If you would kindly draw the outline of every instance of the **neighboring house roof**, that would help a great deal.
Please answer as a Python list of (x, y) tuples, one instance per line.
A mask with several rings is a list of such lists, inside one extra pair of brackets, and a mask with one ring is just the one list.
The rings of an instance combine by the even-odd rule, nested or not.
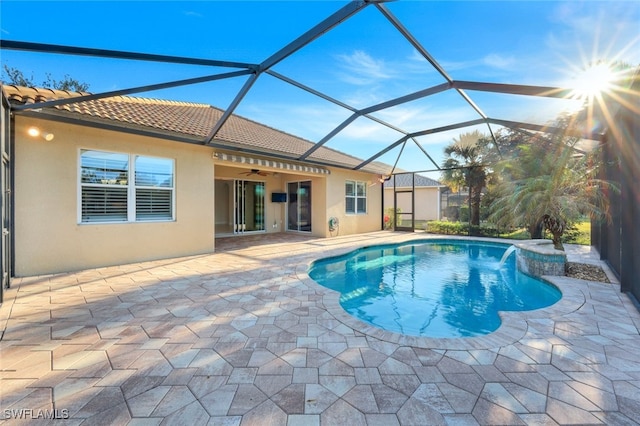
[[(196, 143), (204, 143), (215, 125), (223, 114), (223, 110), (205, 104), (123, 96), (109, 97), (43, 108), (38, 114), (39, 116), (78, 121), (88, 125), (108, 125), (123, 131), (139, 131), (150, 132), (162, 137)], [(282, 157), (294, 160), (309, 150), (314, 143), (237, 115), (231, 115), (214, 138), (212, 146), (238, 151), (238, 150)], [(13, 104), (29, 104), (76, 97), (91, 94), (50, 89), (3, 85), (2, 89), (9, 102)], [(352, 168), (360, 164), (363, 160), (330, 148), (321, 147), (308, 157), (308, 162)], [(391, 167), (382, 163), (374, 162), (362, 168), (363, 171), (382, 174), (388, 173)]]
[(412, 178), (411, 173), (405, 173), (397, 175), (392, 175), (390, 179), (384, 182), (384, 188), (394, 188), (394, 182), (396, 182), (396, 187), (412, 187), (414, 184), (416, 188), (421, 187), (444, 187), (446, 186), (437, 181), (433, 179), (417, 174), (415, 174), (415, 180), (412, 184)]

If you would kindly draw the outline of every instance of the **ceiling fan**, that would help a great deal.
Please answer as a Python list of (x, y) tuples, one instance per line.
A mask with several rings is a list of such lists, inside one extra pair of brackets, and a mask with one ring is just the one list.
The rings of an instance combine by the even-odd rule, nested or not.
[(239, 173), (248, 176), (255, 175), (264, 176), (268, 176), (268, 173), (257, 169), (252, 169), (249, 171)]

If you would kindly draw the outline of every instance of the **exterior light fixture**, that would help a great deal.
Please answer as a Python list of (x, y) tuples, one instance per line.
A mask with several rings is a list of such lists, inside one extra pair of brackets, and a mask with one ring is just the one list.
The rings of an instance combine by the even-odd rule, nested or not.
[(39, 128), (35, 127), (30, 127), (27, 132), (31, 137), (41, 137), (46, 141), (52, 141), (54, 138), (54, 134), (49, 132), (41, 132)]

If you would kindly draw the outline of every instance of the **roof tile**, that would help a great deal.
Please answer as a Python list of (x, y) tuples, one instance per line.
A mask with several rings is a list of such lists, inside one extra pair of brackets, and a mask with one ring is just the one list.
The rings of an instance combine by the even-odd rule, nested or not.
[[(124, 96), (115, 96), (108, 98), (104, 98), (66, 104), (52, 107), (64, 114), (73, 114), (105, 120), (128, 126), (136, 126), (163, 131), (200, 139), (205, 143), (214, 126), (223, 114), (223, 110), (206, 104)], [(230, 149), (249, 148), (269, 154), (274, 153), (294, 159), (313, 147), (314, 143), (234, 114), (226, 122), (215, 137), (215, 141), (224, 145), (228, 145)], [(51, 89), (3, 85), (2, 89), (7, 99), (14, 104), (30, 104), (47, 101), (71, 98), (91, 94)], [(345, 167), (356, 167), (362, 160), (330, 148), (320, 147), (309, 157), (312, 161)], [(390, 167), (380, 163), (370, 163), (364, 170), (376, 173), (388, 173)]]

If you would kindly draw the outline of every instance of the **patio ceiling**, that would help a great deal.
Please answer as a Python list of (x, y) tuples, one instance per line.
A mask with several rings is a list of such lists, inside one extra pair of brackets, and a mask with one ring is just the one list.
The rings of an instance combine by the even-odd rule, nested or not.
[[(326, 17), (318, 16), (316, 24), (259, 62), (234, 61), (78, 46), (2, 39), (0, 45), (1, 50), (79, 57), (122, 60), (135, 63), (172, 64), (207, 68), (210, 72), (194, 77), (166, 80), (159, 83), (129, 86), (112, 90), (106, 90), (71, 98), (16, 106), (16, 110), (51, 107), (71, 103), (117, 96), (163, 91), (214, 82), (234, 82), (228, 85), (235, 88), (226, 105), (209, 102), (225, 111), (201, 143), (205, 145), (212, 143), (231, 115), (237, 113), (249, 95), (265, 88), (257, 88), (257, 82), (269, 79), (269, 83), (277, 82), (287, 87), (281, 93), (283, 103), (287, 101), (286, 94), (291, 90), (305, 93), (328, 107), (335, 117), (341, 117), (321, 136), (298, 135), (312, 140), (314, 146), (296, 159), (303, 161), (319, 147), (329, 146), (364, 160), (354, 168), (359, 169), (375, 160), (413, 171), (438, 171), (440, 167), (437, 157), (440, 146), (421, 142), (420, 137), (476, 128), (494, 138), (497, 130), (503, 127), (543, 131), (553, 130), (545, 123), (521, 120), (488, 113), (484, 110), (490, 96), (506, 95), (503, 102), (512, 103), (514, 109), (522, 108), (522, 99), (540, 98), (565, 102), (568, 109), (577, 102), (571, 98), (571, 89), (549, 85), (510, 84), (499, 82), (456, 79), (428, 48), (428, 42), (414, 34), (393, 11), (396, 4), (389, 4), (385, 1), (357, 0), (344, 4), (330, 3), (337, 8)], [(305, 50), (336, 28), (349, 25), (350, 21), (360, 16), (392, 30), (397, 49), (409, 48), (423, 60), (424, 70), (425, 84), (417, 90), (405, 90), (402, 94), (365, 105), (361, 98), (357, 103), (338, 98), (325, 83), (314, 86), (312, 81), (320, 79), (321, 73), (313, 73), (316, 63), (308, 64), (309, 72), (315, 75), (312, 79), (292, 71), (293, 76), (287, 74), (287, 62), (303, 60)], [(387, 142), (373, 149), (352, 151), (349, 142), (333, 143), (356, 123), (361, 127), (364, 120), (375, 127), (376, 131), (385, 135)], [(424, 120), (407, 124), (406, 115), (413, 108), (426, 108), (424, 102), (429, 102), (429, 108), (439, 104), (454, 105), (459, 114), (440, 119)], [(405, 162), (410, 166), (403, 166), (402, 158), (408, 156), (415, 160), (416, 152), (422, 157), (421, 163)], [(594, 132), (581, 135), (586, 138), (599, 140), (601, 128)], [(371, 51), (376, 52), (375, 34), (371, 34), (372, 42), (368, 47)], [(406, 16), (408, 5), (398, 6), (399, 13)], [(402, 82), (404, 75), (398, 74), (395, 80)], [(411, 89), (416, 86), (398, 84)], [(308, 120), (313, 121), (316, 117), (309, 115)], [(297, 135), (295, 130), (283, 129)], [(258, 114), (256, 121), (263, 121)]]

